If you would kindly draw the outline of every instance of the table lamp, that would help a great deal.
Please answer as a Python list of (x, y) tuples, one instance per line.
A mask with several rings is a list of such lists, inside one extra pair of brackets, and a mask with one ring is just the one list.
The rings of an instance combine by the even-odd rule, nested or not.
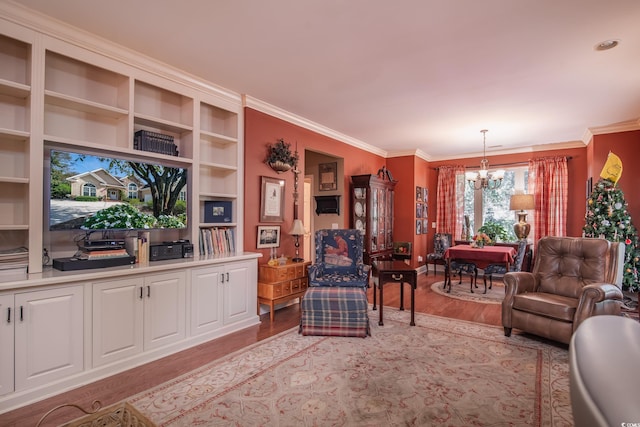
[(518, 222), (514, 226), (514, 231), (519, 240), (526, 239), (530, 231), (530, 224), (526, 223), (527, 210), (531, 210), (535, 207), (533, 194), (516, 194), (511, 196), (510, 203), (510, 210), (517, 210), (518, 218)]
[(300, 245), (299, 240), (299, 236), (304, 235), (305, 233), (304, 225), (300, 219), (294, 219), (291, 230), (290, 230), (289, 234), (295, 236), (295, 258), (292, 259), (293, 262), (300, 262), (304, 260), (299, 257), (299, 247)]

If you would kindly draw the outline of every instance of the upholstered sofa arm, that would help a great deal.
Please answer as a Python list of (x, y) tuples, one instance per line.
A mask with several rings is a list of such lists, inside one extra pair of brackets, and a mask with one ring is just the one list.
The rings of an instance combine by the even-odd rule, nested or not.
[(574, 332), (582, 321), (592, 316), (606, 314), (619, 315), (621, 302), (623, 299), (623, 295), (620, 289), (615, 284), (601, 283), (586, 285), (582, 291), (577, 307), (573, 325)]

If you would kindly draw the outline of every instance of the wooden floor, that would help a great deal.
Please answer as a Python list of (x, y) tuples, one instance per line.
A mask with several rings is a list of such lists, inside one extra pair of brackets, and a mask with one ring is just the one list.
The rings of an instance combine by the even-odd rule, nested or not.
[[(93, 400), (100, 400), (103, 406), (110, 405), (196, 368), (232, 352), (298, 325), (300, 317), (298, 303), (276, 311), (274, 323), (269, 322), (269, 314), (262, 315), (260, 324), (150, 363), (25, 407), (0, 415), (0, 426), (5, 427), (35, 426), (38, 421), (47, 411), (61, 404), (73, 403), (89, 409)], [(493, 325), (501, 325), (501, 309), (499, 304), (487, 304), (462, 301), (436, 294), (430, 289), (432, 282), (444, 280), (441, 273), (435, 274), (431, 271), (429, 275), (419, 274), (418, 285), (415, 295), (416, 306), (415, 311), (419, 312)], [(43, 425), (49, 426), (58, 425), (82, 415), (78, 410), (65, 408), (52, 414)], [(399, 307), (399, 286), (387, 285), (384, 291), (385, 307)], [(406, 284), (404, 295), (406, 308), (410, 307), (410, 295), (409, 288)], [(369, 289), (369, 301), (372, 302), (372, 290)]]

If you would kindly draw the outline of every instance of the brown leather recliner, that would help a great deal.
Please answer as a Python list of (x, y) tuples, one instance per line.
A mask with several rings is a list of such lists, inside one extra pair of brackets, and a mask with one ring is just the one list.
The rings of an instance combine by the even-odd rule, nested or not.
[(532, 272), (512, 272), (505, 274), (504, 279), (506, 295), (502, 303), (502, 320), (505, 336), (510, 336), (513, 328), (567, 344), (569, 343), (572, 335), (582, 321), (591, 316), (605, 314), (619, 315), (621, 302), (623, 296), (621, 291), (623, 262), (625, 249), (623, 243), (612, 243), (604, 239), (560, 237), (547, 236), (539, 240), (535, 254), (535, 264)]

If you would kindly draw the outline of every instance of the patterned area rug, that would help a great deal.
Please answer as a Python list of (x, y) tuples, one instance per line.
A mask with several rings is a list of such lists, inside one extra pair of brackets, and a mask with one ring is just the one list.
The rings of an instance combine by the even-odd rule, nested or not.
[(463, 277), (463, 281), (462, 284), (458, 284), (458, 280), (454, 278), (452, 283), (451, 292), (447, 293), (443, 288), (445, 282), (436, 282), (431, 285), (431, 289), (438, 294), (448, 297), (461, 300), (469, 301), (492, 304), (501, 304), (504, 298), (505, 290), (503, 283), (499, 280), (494, 280), (492, 288), (489, 290), (489, 282), (487, 282), (487, 293), (484, 295), (484, 285), (481, 279), (478, 280), (478, 287), (474, 289), (473, 293), (470, 292), (470, 286), (468, 277)]
[[(445, 425), (450, 426), (493, 425), (572, 426), (568, 385), (568, 350), (515, 334), (510, 338), (504, 337), (501, 328), (416, 313), (416, 327), (409, 327), (409, 312), (390, 309), (385, 313), (385, 327), (371, 320), (372, 336), (364, 338), (324, 337), (301, 336), (294, 330), (287, 331), (131, 398), (129, 402), (159, 426), (221, 425), (266, 426), (296, 426)], [(370, 319), (376, 318), (377, 312), (370, 312)]]

